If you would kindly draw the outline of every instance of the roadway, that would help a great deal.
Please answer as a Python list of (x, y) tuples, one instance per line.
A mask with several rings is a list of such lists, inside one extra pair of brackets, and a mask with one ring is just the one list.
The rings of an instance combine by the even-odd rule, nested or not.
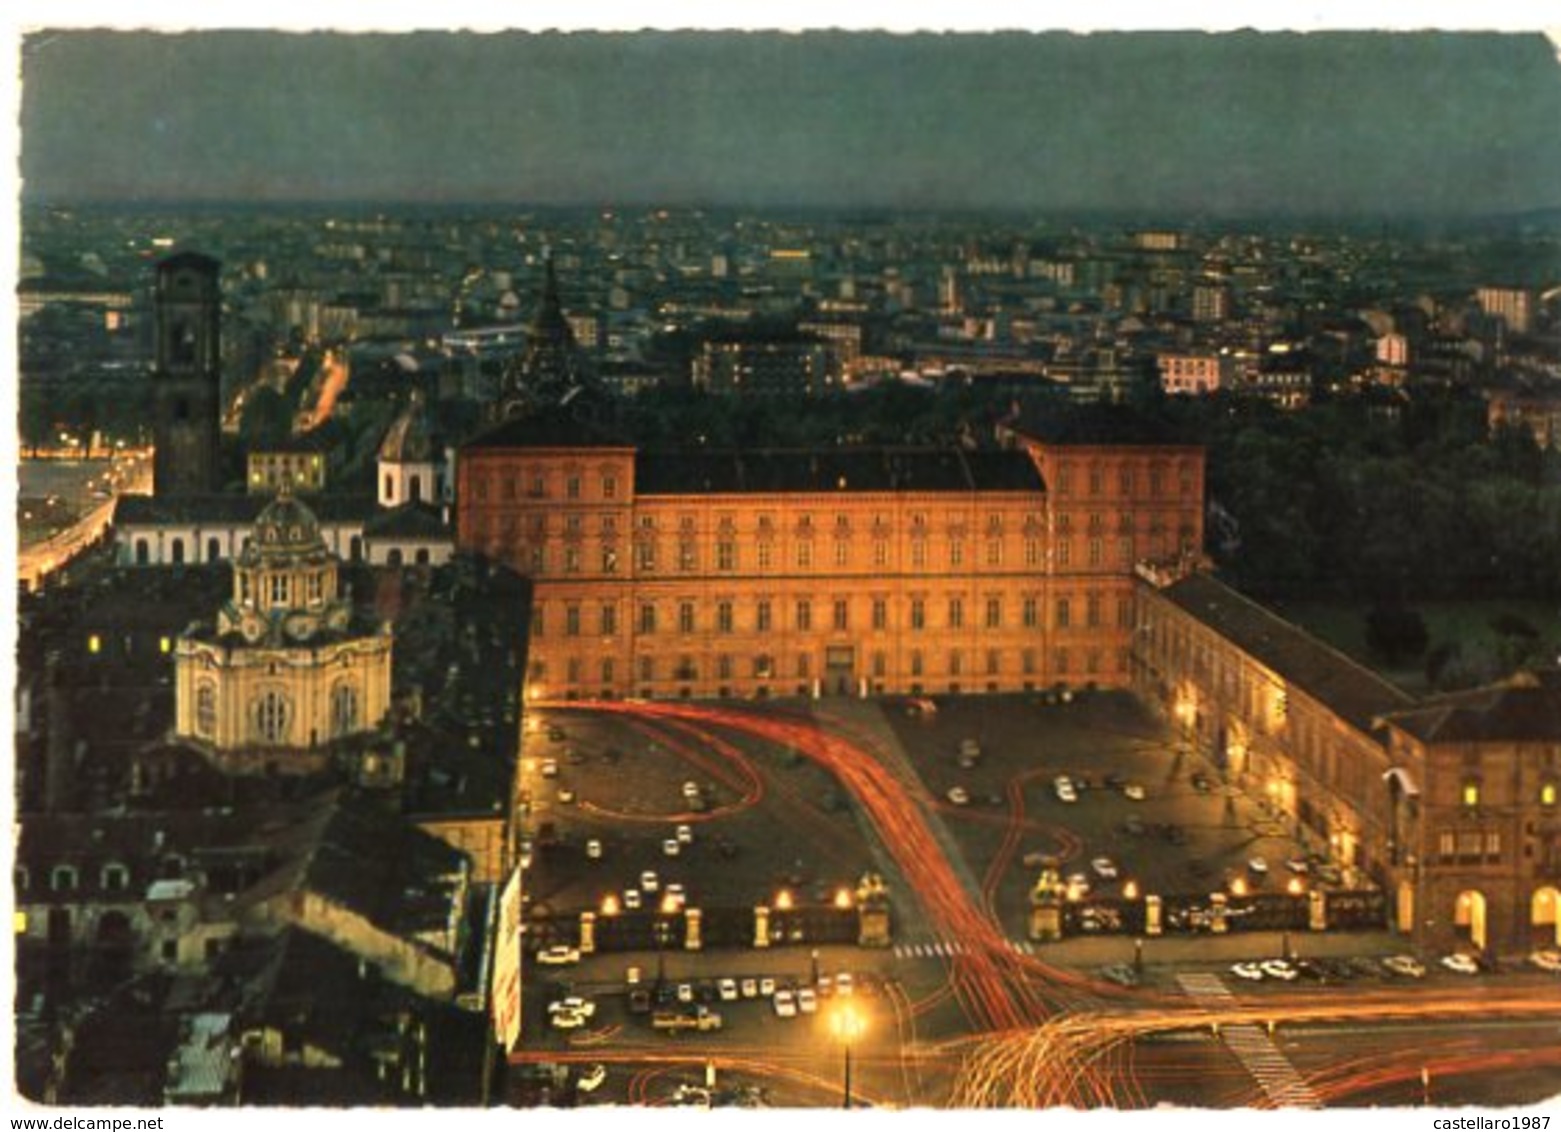
[[(1439, 973), (1424, 984), (1385, 982), (1345, 987), (1244, 986), (1221, 974), (1226, 961), (1277, 954), (1279, 940), (1255, 935), (1154, 940), (1144, 986), (1128, 991), (1093, 974), (1100, 963), (1125, 959), (1130, 941), (1111, 937), (1038, 948), (1004, 926), (996, 895), (1024, 836), (1048, 835), (1065, 848), (1076, 834), (1055, 820), (1027, 816), (1024, 793), (1034, 770), (1008, 777), (1005, 809), (979, 857), (966, 860), (970, 840), (951, 835), (947, 820), (967, 820), (926, 784), (889, 729), (873, 725), (871, 704), (828, 715), (804, 706), (736, 706), (683, 702), (560, 704), (557, 718), (642, 736), (639, 764), (672, 761), (665, 788), (644, 786), (613, 802), (609, 780), (646, 771), (578, 772), (574, 778), (588, 795), (569, 806), (542, 801), (542, 811), (567, 822), (572, 810), (591, 828), (641, 828), (651, 844), (670, 820), (732, 831), (780, 815), (760, 839), (805, 847), (814, 859), (890, 863), (897, 887), (895, 949), (822, 948), (817, 964), (867, 975), (874, 1023), (857, 1053), (859, 1097), (886, 1106), (1135, 1108), (1165, 1101), (1229, 1107), (1367, 1103), (1428, 1066), (1443, 1096), (1499, 1096), (1506, 1080), (1514, 1091), (1561, 1090), (1561, 1061), (1519, 1057), (1561, 1014), (1561, 980), (1535, 974), (1470, 979)], [(798, 950), (592, 956), (566, 976), (571, 985), (604, 989), (601, 1024), (583, 1033), (548, 1033), (535, 1000), (528, 1040), (512, 1061), (600, 1062), (616, 1068), (602, 1098), (650, 1104), (705, 1067), (766, 1089), (773, 1104), (828, 1104), (839, 1046), (829, 1039), (826, 1003), (818, 1018), (779, 1019), (764, 1002), (711, 1003), (731, 1015), (731, 1025), (717, 1034), (659, 1036), (620, 1009), (623, 966), (632, 961), (675, 982), (769, 974), (806, 986), (813, 976)], [(803, 760), (849, 794), (854, 822), (820, 812), (786, 760)], [(719, 868), (688, 863), (688, 885), (705, 883), (715, 899), (726, 899), (754, 870)], [(684, 813), (670, 785), (690, 770), (717, 785), (711, 810)], [(1382, 939), (1330, 933), (1303, 937), (1309, 954), (1346, 953)], [(569, 884), (542, 876), (539, 892), (555, 906), (570, 899)], [(548, 993), (532, 968), (527, 990)], [(531, 793), (540, 798), (549, 788), (532, 777)], [(624, 854), (637, 838), (622, 833)], [(1427, 1033), (1447, 1038), (1432, 1049)]]

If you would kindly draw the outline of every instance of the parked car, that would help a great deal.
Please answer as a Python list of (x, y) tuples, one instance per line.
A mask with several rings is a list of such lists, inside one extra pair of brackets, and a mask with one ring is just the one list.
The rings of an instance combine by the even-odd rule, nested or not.
[(773, 994), (773, 1008), (778, 1017), (786, 1018), (795, 1017), (798, 1012), (796, 997), (791, 990), (779, 990)]
[(586, 855), (588, 859), (597, 860), (603, 856), (603, 845), (601, 840), (592, 838), (586, 842)]
[(685, 1004), (691, 1004), (694, 1000), (694, 989), (692, 984), (688, 983), (679, 983), (676, 989), (676, 996), (678, 1001)]
[(1466, 975), (1478, 975), (1481, 969), (1479, 963), (1472, 956), (1461, 953), (1454, 953), (1442, 957), (1439, 964), (1451, 972)]
[(557, 778), (559, 771), (559, 763), (554, 759), (549, 758), (543, 761), (541, 765), (541, 773), (544, 778)]
[(1420, 962), (1411, 956), (1403, 955), (1396, 955), (1382, 959), (1382, 965), (1384, 969), (1393, 974), (1416, 979), (1424, 977), (1426, 970)]
[(1269, 959), (1261, 962), (1260, 966), (1266, 976), (1288, 982), (1294, 981), (1299, 977), (1299, 973), (1289, 961), (1281, 959)]
[(642, 907), (642, 899), (641, 892), (637, 889), (630, 889), (625, 891), (623, 901), (623, 905), (626, 910), (640, 910)]
[(759, 988), (757, 980), (753, 978), (743, 978), (740, 984), (740, 993), (743, 998), (753, 999), (759, 996)]
[(549, 1015), (550, 1025), (558, 1029), (574, 1029), (583, 1027), (588, 1019), (584, 1014), (573, 1011), (560, 1011)]
[(640, 887), (647, 892), (654, 892), (658, 890), (659, 886), (659, 878), (657, 873), (653, 870), (646, 870), (641, 874), (640, 883)]
[(817, 1012), (817, 995), (812, 987), (803, 987), (796, 992), (797, 1009), (804, 1014), (813, 1014)]
[(1078, 796), (1075, 786), (1071, 781), (1064, 777), (1057, 780), (1054, 786), (1054, 791), (1058, 800), (1065, 803), (1074, 803), (1078, 801)]
[(761, 997), (773, 997), (777, 992), (776, 981), (772, 978), (768, 977), (764, 977), (759, 980), (759, 993)]
[(968, 791), (964, 788), (960, 786), (956, 786), (949, 789), (946, 796), (952, 804), (963, 806), (969, 804), (970, 798)]
[(1265, 972), (1261, 963), (1256, 961), (1246, 961), (1234, 963), (1230, 969), (1232, 974), (1239, 978), (1250, 981), (1261, 981), (1265, 976)]
[(736, 1001), (739, 997), (739, 990), (735, 980), (729, 977), (720, 979), (717, 983), (719, 999), (724, 1002)]
[(555, 945), (543, 949), (537, 953), (537, 963), (544, 965), (565, 965), (577, 963), (580, 958), (580, 950), (564, 945)]
[(577, 1091), (587, 1093), (593, 1092), (603, 1084), (607, 1075), (606, 1066), (598, 1062), (589, 1070), (575, 1079)]
[(1265, 858), (1261, 856), (1254, 856), (1248, 860), (1247, 867), (1248, 871), (1255, 876), (1259, 877), (1263, 877), (1267, 875), (1269, 871), (1269, 865)]
[(1122, 793), (1127, 799), (1135, 801), (1142, 801), (1146, 799), (1147, 795), (1146, 789), (1142, 784), (1135, 782), (1128, 782), (1122, 788)]
[(681, 843), (675, 838), (670, 838), (663, 841), (663, 851), (665, 856), (670, 857), (675, 857), (679, 856), (681, 849)]
[(562, 804), (572, 804), (576, 801), (577, 795), (573, 789), (565, 787), (560, 787), (557, 792), (557, 800)]
[(1529, 963), (1537, 968), (1554, 973), (1561, 973), (1561, 949), (1540, 949), (1532, 952), (1528, 957)]
[(1114, 964), (1100, 969), (1099, 973), (1100, 977), (1108, 981), (1124, 987), (1136, 987), (1139, 982), (1138, 976), (1131, 965), (1125, 964)]
[(682, 789), (682, 793), (685, 799), (691, 800), (700, 796), (701, 792), (697, 783), (691, 780), (683, 782)]
[(848, 972), (840, 972), (835, 977), (834, 984), (835, 994), (842, 996), (848, 996), (854, 993), (855, 986), (853, 976)]
[(678, 824), (675, 829), (675, 836), (679, 843), (686, 845), (691, 844), (693, 837), (691, 826), (684, 824)]
[(551, 1002), (548, 1006), (549, 1014), (564, 1012), (577, 1013), (588, 1019), (594, 1016), (596, 1009), (596, 1005), (594, 1001), (578, 996), (570, 996)]
[(1092, 860), (1091, 866), (1096, 875), (1102, 879), (1110, 880), (1118, 878), (1118, 868), (1113, 859), (1108, 856), (1098, 856)]
[(1310, 870), (1310, 864), (1305, 857), (1294, 855), (1287, 859), (1285, 863), (1288, 870), (1298, 875), (1306, 875)]

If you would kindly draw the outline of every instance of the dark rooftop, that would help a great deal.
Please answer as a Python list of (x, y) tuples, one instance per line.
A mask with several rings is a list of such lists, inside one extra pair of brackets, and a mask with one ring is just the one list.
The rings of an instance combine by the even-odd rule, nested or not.
[[(181, 497), (157, 497), (149, 495), (122, 495), (116, 502), (113, 522), (116, 527), (129, 524), (165, 524), (197, 521), (228, 524), (252, 524), (275, 497), (267, 495), (242, 495), (227, 492)], [(372, 517), (378, 509), (376, 501), (367, 496), (334, 494), (310, 495), (308, 506), (321, 523), (362, 521)]]
[(844, 492), (892, 492), (1044, 491), (1044, 482), (1031, 460), (1024, 453), (992, 451), (971, 452), (954, 448), (934, 449), (847, 448), (810, 450), (700, 451), (639, 454), (636, 463), (636, 491), (642, 495)]
[(1378, 716), (1414, 706), (1414, 699), (1370, 670), (1206, 574), (1194, 574), (1161, 590), (1165, 597), (1365, 733), (1370, 733)]
[(483, 431), (462, 445), (463, 450), (499, 449), (521, 447), (550, 448), (631, 448), (633, 444), (606, 425), (581, 412), (574, 412), (568, 407), (551, 407), (505, 420)]
[(1548, 743), (1561, 744), (1561, 670), (1551, 669), (1538, 672), (1520, 672), (1502, 683), (1428, 700), (1419, 707), (1389, 715), (1388, 722), (1427, 743), (1486, 742)]
[(364, 530), (370, 537), (435, 541), (451, 541), (453, 532), (441, 516), (439, 509), (424, 503), (411, 502), (377, 514), (365, 523)]

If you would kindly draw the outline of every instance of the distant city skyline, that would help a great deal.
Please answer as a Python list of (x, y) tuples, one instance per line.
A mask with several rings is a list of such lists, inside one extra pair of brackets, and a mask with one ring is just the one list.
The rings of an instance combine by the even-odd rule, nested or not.
[(1135, 211), (1169, 215), (1479, 215), (1561, 207), (1561, 68), (1545, 36), (1472, 33), (1192, 33), (912, 35), (861, 33), (552, 33), (353, 35), (336, 33), (47, 31), (23, 39), (20, 164), (23, 202), (336, 202)]

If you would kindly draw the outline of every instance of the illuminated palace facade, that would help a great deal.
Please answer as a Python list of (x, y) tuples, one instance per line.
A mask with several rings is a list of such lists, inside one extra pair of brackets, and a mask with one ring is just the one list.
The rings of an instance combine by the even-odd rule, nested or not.
[(866, 449), (643, 452), (558, 417), (511, 419), (465, 445), (458, 462), (458, 538), (462, 549), (487, 554), (532, 579), (534, 587), (526, 695), (532, 698), (779, 696), (1022, 691), (1064, 685), (1127, 686), (1136, 561), (1188, 553), (1202, 543), (1203, 451), (1188, 446), (1050, 446), (1022, 439), (1010, 450)]

